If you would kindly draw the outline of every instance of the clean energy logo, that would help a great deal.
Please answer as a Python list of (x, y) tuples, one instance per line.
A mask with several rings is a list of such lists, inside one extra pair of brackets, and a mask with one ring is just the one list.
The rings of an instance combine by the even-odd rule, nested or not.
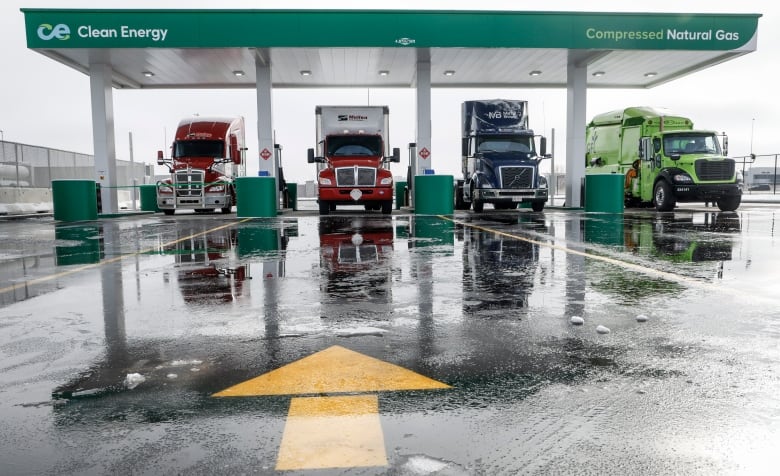
[(47, 24), (41, 24), (37, 30), (37, 34), (41, 39), (46, 41), (54, 39), (63, 40), (69, 40), (71, 31), (69, 27), (64, 24), (58, 24), (54, 26)]

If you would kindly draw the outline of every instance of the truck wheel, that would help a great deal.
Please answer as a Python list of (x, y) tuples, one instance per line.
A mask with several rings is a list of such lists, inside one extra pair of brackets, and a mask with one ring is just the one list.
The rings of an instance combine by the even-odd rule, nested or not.
[(463, 186), (461, 181), (456, 186), (454, 192), (455, 197), (454, 198), (454, 206), (456, 210), (466, 210), (469, 208), (469, 204), (464, 200), (463, 195)]
[(381, 204), (381, 210), (382, 214), (387, 215), (391, 214), (392, 212), (392, 204), (393, 204), (392, 200), (390, 201), (383, 201)]
[(231, 213), (232, 209), (232, 206), (227, 206), (225, 207), (220, 209), (222, 214), (227, 214)]
[(659, 180), (654, 187), (654, 198), (656, 209), (659, 211), (669, 211), (673, 210), (676, 204), (676, 200), (671, 187), (665, 180)]
[(170, 209), (164, 209), (163, 211), (165, 215), (170, 216), (174, 215), (175, 211), (176, 210)]
[(539, 212), (543, 211), (545, 204), (545, 202), (537, 201), (531, 203), (531, 207), (534, 212)]
[(331, 207), (329, 202), (320, 201), (319, 204), (319, 214), (322, 215), (327, 215), (330, 213)]
[(721, 211), (735, 211), (739, 206), (741, 202), (741, 196), (737, 195), (738, 196), (731, 196), (722, 198), (717, 201), (717, 205)]
[(479, 213), (483, 212), (484, 206), (484, 202), (476, 198), (476, 188), (473, 183), (470, 188), (471, 193), (470, 196), (474, 212)]

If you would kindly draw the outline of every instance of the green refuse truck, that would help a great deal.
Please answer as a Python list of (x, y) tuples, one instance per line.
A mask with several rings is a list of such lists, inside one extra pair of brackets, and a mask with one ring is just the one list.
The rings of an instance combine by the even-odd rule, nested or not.
[(741, 203), (743, 182), (734, 160), (727, 157), (727, 136), (713, 131), (695, 130), (691, 119), (674, 114), (665, 109), (646, 107), (631, 107), (596, 115), (586, 127), (586, 174), (606, 174), (615, 173), (624, 175), (625, 206), (630, 207), (654, 205), (658, 211), (670, 211), (680, 202), (713, 202), (723, 211), (735, 211)]

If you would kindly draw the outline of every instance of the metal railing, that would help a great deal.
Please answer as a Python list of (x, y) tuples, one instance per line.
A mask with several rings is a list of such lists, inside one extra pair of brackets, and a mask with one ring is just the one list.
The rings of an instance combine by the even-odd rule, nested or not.
[[(51, 181), (61, 179), (95, 179), (95, 165), (94, 156), (75, 152), (5, 141), (0, 141), (0, 187), (33, 188), (51, 188)], [(116, 160), (116, 183), (120, 186), (132, 187), (138, 183), (144, 183), (146, 175), (146, 163), (134, 163), (124, 160)]]
[(745, 184), (745, 192), (749, 193), (762, 192), (770, 192), (773, 194), (777, 194), (778, 174), (778, 158), (780, 154), (751, 154), (744, 156), (732, 157), (739, 168), (740, 164)]

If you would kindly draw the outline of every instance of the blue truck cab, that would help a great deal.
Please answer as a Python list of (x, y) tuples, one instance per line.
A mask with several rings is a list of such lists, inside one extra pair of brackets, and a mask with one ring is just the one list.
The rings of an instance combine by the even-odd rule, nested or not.
[[(495, 209), (515, 209), (522, 203), (530, 203), (532, 209), (537, 212), (542, 211), (548, 198), (547, 180), (539, 172), (540, 161), (549, 157), (546, 153), (546, 138), (536, 135), (528, 126), (528, 112), (527, 101), (495, 99), (465, 101), (462, 105), (462, 166), (463, 178), (455, 181), (455, 208), (462, 211), (471, 208), (476, 212), (482, 212), (485, 203), (491, 203)], [(539, 149), (535, 146), (538, 137)]]

